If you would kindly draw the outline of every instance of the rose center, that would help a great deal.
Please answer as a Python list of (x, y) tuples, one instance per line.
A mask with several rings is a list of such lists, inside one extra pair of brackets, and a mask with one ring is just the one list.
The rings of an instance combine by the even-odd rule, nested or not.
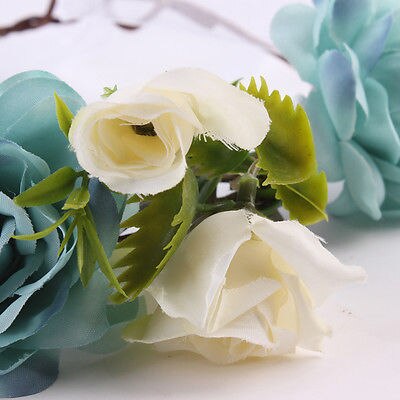
[(131, 127), (134, 133), (141, 136), (157, 136), (157, 134), (155, 131), (153, 124), (151, 122), (143, 125), (131, 125)]

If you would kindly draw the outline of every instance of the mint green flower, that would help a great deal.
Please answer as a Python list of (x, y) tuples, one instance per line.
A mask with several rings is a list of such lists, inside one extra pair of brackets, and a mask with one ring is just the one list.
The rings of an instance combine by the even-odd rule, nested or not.
[(272, 37), (276, 45), (298, 72), (301, 78), (315, 86), (304, 103), (311, 121), (317, 149), (319, 165), (326, 171), (329, 181), (345, 181), (341, 195), (327, 208), (332, 214), (344, 216), (360, 211), (377, 220), (384, 216), (400, 216), (400, 3), (396, 0), (314, 0), (315, 7), (303, 5), (290, 5), (278, 12), (272, 23)]
[[(63, 166), (77, 167), (75, 155), (69, 150), (67, 140), (58, 128), (53, 95), (56, 90), (74, 113), (85, 103), (75, 91), (51, 74), (39, 71), (31, 71), (14, 76), (0, 84), (0, 397), (13, 397), (37, 393), (52, 384), (58, 375), (59, 349), (83, 347), (98, 341), (107, 333), (111, 333), (127, 318), (132, 319), (136, 314), (137, 303), (120, 306), (112, 306), (107, 303), (111, 290), (105, 277), (97, 271), (86, 289), (82, 287), (76, 262), (75, 248), (76, 242), (72, 238), (59, 257), (58, 250), (68, 227), (66, 223), (46, 237), (35, 241), (12, 240), (13, 235), (30, 234), (40, 231), (59, 219), (61, 210), (58, 206), (33, 207), (25, 210), (15, 205), (12, 198)], [(110, 254), (118, 238), (121, 211), (110, 191), (94, 179), (89, 186), (91, 198), (90, 204), (99, 234), (106, 251)]]

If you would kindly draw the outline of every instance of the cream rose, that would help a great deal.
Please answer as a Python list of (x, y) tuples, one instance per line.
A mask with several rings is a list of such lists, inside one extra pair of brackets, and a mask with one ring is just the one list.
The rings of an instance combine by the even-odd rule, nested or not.
[(314, 308), (320, 305), (330, 293), (345, 283), (364, 279), (365, 273), (361, 268), (344, 266), (322, 246), (319, 239), (308, 229), (294, 221), (274, 222), (242, 210), (219, 213), (205, 220), (190, 233), (159, 276), (148, 289), (145, 296), (149, 314), (131, 323), (124, 332), (125, 339), (132, 342), (154, 343), (160, 351), (186, 350), (195, 352), (216, 363), (231, 363), (250, 357), (262, 357), (293, 352), (297, 346), (312, 350), (319, 350), (322, 339), (330, 331), (317, 317)]
[(261, 102), (210, 73), (196, 69), (179, 69), (162, 74), (137, 91), (118, 91), (105, 101), (91, 104), (80, 110), (72, 124), (69, 135), (71, 144), (82, 167), (92, 175), (98, 178), (113, 190), (124, 193), (153, 194), (166, 190), (178, 184), (185, 174), (186, 164), (185, 157), (195, 136), (203, 134), (222, 141), (227, 145), (244, 149), (251, 149), (259, 145), (269, 130), (269, 116)]

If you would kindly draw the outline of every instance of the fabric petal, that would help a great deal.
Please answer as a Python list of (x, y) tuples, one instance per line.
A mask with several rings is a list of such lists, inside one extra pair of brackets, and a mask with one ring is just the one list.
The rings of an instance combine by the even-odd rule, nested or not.
[(317, 59), (314, 51), (313, 32), (317, 12), (314, 8), (300, 4), (295, 4), (280, 9), (274, 17), (271, 23), (271, 37), (275, 45), (296, 69), (302, 79), (315, 84), (315, 73), (317, 66)]
[(64, 82), (54, 78), (54, 76), (50, 76), (37, 76), (20, 80), (13, 81), (12, 84), (6, 84), (7, 88), (0, 94), (0, 111), (2, 118), (0, 121), (0, 135), (3, 135), (6, 130), (34, 107), (44, 98), (53, 98), (55, 91), (61, 97), (72, 97), (84, 104), (84, 102), (78, 94), (69, 86)]
[(278, 254), (289, 266), (295, 267), (295, 272), (304, 283), (312, 295), (317, 305), (321, 304), (326, 297), (339, 287), (353, 280), (355, 281), (365, 279), (365, 273), (361, 268), (345, 266), (326, 249), (322, 246), (320, 239), (309, 230), (296, 221), (289, 221), (275, 222), (253, 215), (252, 220), (252, 231), (269, 245), (273, 249), (274, 254)]
[[(227, 213), (218, 213), (208, 218), (199, 225), (189, 234), (168, 263), (168, 267), (164, 269), (148, 289), (164, 312), (171, 317), (178, 318), (184, 318), (189, 321), (195, 326), (206, 328), (208, 312), (225, 279), (225, 275), (231, 261), (240, 245), (251, 237), (251, 231), (245, 214), (241, 211)], [(195, 245), (201, 242), (201, 246)]]
[(350, 215), (356, 213), (359, 209), (355, 203), (349, 190), (346, 184), (345, 184), (340, 194), (332, 203), (328, 204), (327, 209), (328, 213), (335, 216), (341, 217)]
[(383, 56), (378, 62), (375, 67), (371, 72), (371, 76), (385, 87), (389, 98), (389, 106), (391, 112), (400, 112), (400, 67), (399, 69), (400, 61), (400, 52), (394, 52)]
[(364, 84), (370, 108), (373, 110), (365, 122), (358, 122), (354, 139), (359, 143), (370, 153), (378, 157), (393, 163), (397, 163), (400, 158), (400, 139), (393, 124), (389, 111), (389, 102), (387, 94), (383, 86), (373, 79), (367, 78)]
[(400, 166), (396, 165), (394, 165), (388, 162), (378, 158), (374, 158), (374, 161), (378, 168), (384, 179), (395, 183), (399, 183), (400, 185)]
[(358, 37), (353, 46), (353, 48), (358, 57), (363, 70), (363, 71), (368, 72), (373, 68), (381, 56), (385, 47), (386, 42), (394, 20), (390, 14), (378, 19), (368, 26), (365, 27)]
[(331, 50), (324, 53), (319, 60), (318, 66), (321, 89), (325, 104), (334, 126), (340, 139), (347, 140), (353, 136), (356, 122), (356, 80), (353, 71), (351, 61), (342, 53), (337, 50)]
[(373, 5), (371, 0), (334, 0), (331, 17), (331, 32), (339, 44), (343, 42), (350, 44), (352, 43), (354, 39), (361, 29), (369, 19), (372, 14)]
[[(59, 351), (42, 351), (31, 354), (24, 352), (13, 352), (17, 361), (21, 361), (21, 364), (15, 368), (10, 367), (10, 372), (4, 375), (0, 376), (0, 397), (18, 397), (32, 395), (40, 392), (46, 389), (54, 383), (58, 376), (59, 368)], [(0, 353), (0, 364), (4, 363), (1, 357), (4, 353)], [(11, 356), (7, 349), (6, 351), (8, 356)]]
[(380, 207), (383, 202), (385, 195), (385, 189), (382, 177), (372, 159), (361, 147), (354, 142), (341, 142), (340, 146), (344, 171), (348, 188), (355, 203), (361, 210), (375, 220), (381, 219), (381, 214)]
[[(26, 150), (45, 160), (50, 167), (52, 172), (66, 165), (74, 167), (78, 166), (75, 155), (69, 148), (69, 144), (67, 138), (60, 130), (56, 116), (54, 97), (53, 96), (42, 99), (10, 126), (7, 129), (3, 134), (4, 138), (9, 139), (19, 144)], [(81, 100), (74, 97), (68, 97), (64, 96), (63, 100), (74, 114), (83, 104)], [(46, 143), (45, 147), (42, 143)]]
[(315, 146), (316, 146), (318, 163), (319, 167), (326, 172), (328, 180), (333, 182), (341, 180), (344, 176), (341, 161), (339, 146), (339, 141), (336, 135), (335, 130), (324, 104), (322, 96), (319, 91), (313, 91), (306, 100), (305, 109), (310, 120), (312, 128)]
[(236, 146), (243, 149), (253, 149), (261, 143), (268, 131), (270, 119), (262, 102), (228, 83), (217, 76), (203, 70), (192, 68), (183, 68), (169, 71), (156, 77), (145, 86), (144, 90), (157, 91), (168, 97), (168, 93), (181, 93), (190, 104), (192, 109), (203, 126), (203, 133), (230, 145)]

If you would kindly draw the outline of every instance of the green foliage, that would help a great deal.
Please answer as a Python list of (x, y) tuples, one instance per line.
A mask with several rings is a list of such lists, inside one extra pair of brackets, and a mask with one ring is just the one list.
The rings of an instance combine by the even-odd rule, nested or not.
[(275, 91), (270, 94), (265, 80), (261, 77), (261, 84), (259, 89), (253, 77), (247, 90), (243, 85), (239, 86), (244, 90), (263, 101), (271, 119), (270, 130), (263, 142), (258, 146), (256, 150), (259, 161), (257, 166), (266, 173), (267, 177), (262, 185), (271, 185), (276, 191), (275, 197), (282, 201), (282, 206), (289, 211), (291, 219), (297, 219), (304, 224), (311, 224), (328, 217), (324, 211), (327, 203), (327, 184), (325, 174), (318, 172), (312, 133), (308, 117), (300, 105), (294, 108), (292, 100), (286, 95), (282, 101), (279, 92)]
[[(119, 277), (119, 281), (123, 283), (123, 287), (126, 293), (133, 298), (137, 297), (143, 289), (149, 285), (159, 273), (176, 250), (189, 230), (196, 212), (198, 193), (197, 180), (189, 168), (183, 181), (173, 188), (146, 199), (149, 205), (121, 224), (123, 228), (137, 228), (138, 230), (118, 244), (113, 268), (125, 268)], [(122, 300), (120, 296), (115, 296), (116, 301)]]
[(83, 209), (89, 202), (90, 198), (90, 194), (88, 188), (84, 186), (81, 187), (73, 190), (70, 194), (65, 202), (64, 206), (61, 208), (64, 210), (68, 210), (72, 209), (76, 210)]
[(328, 219), (327, 215), (324, 210), (326, 206), (328, 198), (328, 194), (326, 181), (326, 177), (324, 171), (319, 173), (316, 173), (305, 181), (296, 184), (288, 185), (272, 185), (272, 187), (276, 189), (276, 198), (281, 200), (283, 207), (289, 211), (291, 219), (296, 219), (302, 224), (307, 225), (315, 223), (323, 219)]
[(193, 142), (191, 147), (186, 157), (188, 165), (192, 168), (197, 175), (204, 176), (210, 178), (216, 177), (235, 170), (238, 166), (244, 162), (248, 155), (248, 151), (242, 150), (237, 151), (230, 149), (220, 141), (215, 141), (210, 138), (203, 137), (205, 138), (196, 138)]
[[(98, 235), (94, 221), (89, 206), (90, 194), (88, 188), (89, 178), (85, 172), (77, 172), (65, 166), (40, 182), (14, 198), (15, 203), (22, 207), (29, 207), (45, 205), (56, 203), (68, 197), (63, 205), (62, 210), (66, 211), (58, 220), (42, 231), (29, 235), (19, 235), (12, 237), (17, 240), (36, 240), (44, 238), (70, 219), (70, 223), (58, 250), (58, 257), (65, 248), (72, 237), (76, 227), (77, 229), (77, 261), (82, 283), (85, 287), (94, 273), (96, 262), (105, 276), (122, 297), (126, 296), (115, 275)], [(81, 187), (75, 188), (76, 180), (82, 176)]]
[(263, 100), (271, 120), (270, 130), (263, 142), (256, 149), (259, 160), (258, 166), (269, 173), (265, 184), (291, 184), (300, 182), (309, 178), (317, 170), (317, 165), (312, 133), (308, 118), (303, 108), (299, 104), (295, 109), (291, 99), (286, 95), (282, 101), (278, 90), (269, 94), (268, 88), (264, 79), (261, 80), (261, 86), (259, 91), (253, 77), (247, 92)]
[(34, 234), (28, 235), (19, 235), (13, 236), (14, 239), (19, 240), (38, 240), (43, 238), (47, 236), (61, 225), (70, 217), (73, 215), (73, 211), (68, 211), (68, 212), (64, 214), (55, 222), (45, 229), (41, 231)]
[(59, 126), (62, 132), (68, 137), (69, 132), (74, 116), (64, 101), (59, 97), (57, 93), (54, 93), (54, 96), (56, 108), (56, 114)]
[(104, 87), (103, 90), (103, 94), (100, 96), (103, 98), (107, 98), (117, 91), (118, 90), (117, 85), (113, 85), (115, 86), (112, 88), (108, 87)]
[(81, 175), (69, 167), (63, 167), (27, 190), (14, 198), (14, 202), (21, 207), (29, 207), (55, 203), (66, 198), (73, 189), (75, 184), (76, 179)]

